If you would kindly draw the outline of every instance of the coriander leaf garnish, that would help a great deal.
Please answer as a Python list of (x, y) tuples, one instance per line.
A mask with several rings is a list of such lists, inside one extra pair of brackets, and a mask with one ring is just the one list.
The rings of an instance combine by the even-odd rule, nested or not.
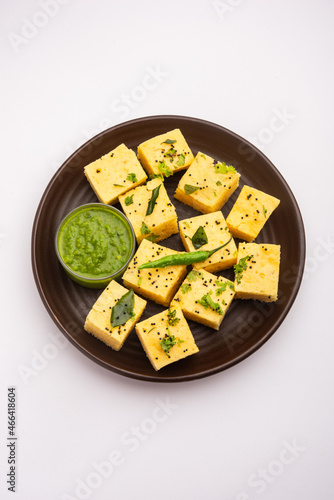
[(189, 282), (193, 282), (197, 280), (197, 278), (202, 277), (202, 273), (201, 273), (198, 271), (193, 269), (192, 272), (191, 270), (187, 276), (187, 278)]
[(217, 297), (219, 295), (221, 295), (226, 289), (228, 285), (230, 289), (234, 291), (234, 284), (231, 282), (225, 282), (223, 283), (217, 280), (216, 279), (215, 284), (216, 284), (218, 288), (217, 288), (216, 293)]
[(128, 206), (132, 204), (133, 204), (133, 196), (135, 195), (130, 195), (132, 196), (127, 196), (125, 199), (125, 205)]
[(141, 234), (147, 235), (148, 233), (149, 235), (151, 231), (150, 230), (147, 225), (146, 225), (143, 221), (140, 229)]
[(171, 147), (165, 154), (165, 156), (171, 157), (170, 158), (170, 162), (173, 162), (174, 158), (176, 154), (176, 150), (175, 149)]
[(158, 168), (161, 173), (164, 174), (165, 177), (168, 177), (172, 175), (172, 171), (166, 164), (164, 160), (159, 164)]
[(183, 166), (185, 163), (185, 155), (181, 154), (180, 153), (177, 163), (178, 166)]
[(120, 325), (124, 325), (129, 319), (133, 317), (134, 311), (133, 313), (134, 305), (134, 294), (133, 289), (131, 289), (123, 295), (116, 303), (112, 309), (111, 314), (110, 321), (112, 328)]
[(113, 186), (118, 187), (125, 187), (123, 185), (119, 184), (113, 184)]
[(150, 200), (149, 201), (146, 213), (146, 215), (148, 215), (152, 214), (153, 211), (156, 203), (156, 201), (159, 195), (159, 191), (161, 187), (161, 185), (160, 183), (157, 187), (152, 190), (152, 195)]
[(227, 166), (225, 162), (220, 162), (222, 163), (218, 163), (214, 166), (216, 174), (217, 173), (226, 174), (229, 172), (236, 173), (236, 171), (234, 167), (232, 166)]
[(209, 307), (214, 311), (218, 313), (219, 315), (223, 315), (223, 311), (219, 303), (215, 303), (212, 299), (211, 297), (212, 291), (208, 292), (210, 293), (204, 295), (200, 300), (197, 300), (197, 304), (198, 303), (205, 307), (206, 310)]
[(217, 186), (221, 186), (222, 184), (222, 182), (221, 181), (217, 181), (216, 184)]
[(164, 179), (162, 174), (150, 174), (150, 179), (160, 178), (162, 180)]
[(139, 181), (137, 179), (137, 178), (135, 173), (129, 173), (127, 176), (126, 180), (128, 180), (134, 183)]
[(188, 293), (191, 289), (191, 285), (190, 284), (184, 283), (180, 288), (183, 294), (184, 294)]
[(174, 326), (180, 321), (180, 318), (177, 318), (176, 315), (177, 311), (178, 310), (174, 309), (175, 310), (169, 309), (167, 313), (167, 320), (169, 325)]
[(263, 210), (264, 216), (266, 219), (267, 214), (266, 216), (267, 213), (267, 210), (263, 204)]
[(176, 344), (180, 344), (184, 342), (184, 340), (177, 338), (173, 335), (171, 335), (168, 327), (167, 325), (168, 331), (168, 332), (165, 336), (160, 342), (161, 347), (168, 357), (170, 357), (169, 352), (172, 347)]
[(187, 184), (185, 184), (184, 187), (184, 191), (186, 195), (192, 194), (193, 193), (199, 189), (199, 186), (194, 186)]
[(159, 235), (153, 233), (151, 234), (146, 238), (148, 241), (155, 242), (159, 237)]
[(141, 275), (138, 280), (138, 284), (137, 282), (138, 287), (140, 287), (143, 277)]
[(247, 269), (247, 261), (249, 261), (252, 257), (253, 259), (253, 255), (248, 255), (241, 259), (240, 259), (238, 263), (234, 265), (235, 277), (238, 285), (239, 284), (240, 284), (242, 276), (243, 276), (243, 271)]
[(193, 245), (196, 250), (208, 243), (208, 238), (205, 231), (203, 226), (199, 226), (195, 233), (194, 234), (191, 239)]
[(178, 141), (175, 140), (167, 139), (163, 142), (161, 143), (164, 144), (173, 144)]

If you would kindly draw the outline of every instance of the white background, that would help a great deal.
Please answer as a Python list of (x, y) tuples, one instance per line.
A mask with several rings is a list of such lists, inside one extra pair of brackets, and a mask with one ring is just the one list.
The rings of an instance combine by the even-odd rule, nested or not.
[[(333, 499), (334, 482), (333, 323), (332, 319), (333, 237), (333, 30), (334, 3), (330, 0), (223, 0), (163, 1), (15, 0), (1, 3), (1, 202), (0, 239), (1, 291), (1, 385), (0, 497), (22, 500), (124, 499), (229, 500)], [(176, 384), (154, 384), (128, 379), (100, 367), (69, 344), (57, 330), (41, 302), (33, 278), (30, 261), (30, 238), (35, 211), (48, 181), (59, 166), (83, 142), (105, 128), (132, 118), (162, 114), (176, 114), (202, 118), (229, 128), (257, 145), (274, 163), (291, 186), (303, 215), (307, 238), (306, 274), (293, 308), (275, 335), (256, 353), (230, 370), (198, 381)], [(15, 385), (17, 394), (17, 469), (16, 494), (7, 491), (7, 387)], [(143, 85), (152, 70), (158, 75), (147, 90)], [(112, 453), (118, 449), (118, 465), (111, 466)], [(53, 344), (53, 359), (45, 359)], [(279, 123), (274, 117), (279, 113), (285, 117)]]

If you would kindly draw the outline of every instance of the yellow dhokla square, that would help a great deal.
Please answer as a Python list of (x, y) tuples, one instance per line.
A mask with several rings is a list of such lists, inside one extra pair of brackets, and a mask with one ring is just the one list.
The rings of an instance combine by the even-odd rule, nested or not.
[(171, 300), (175, 294), (180, 284), (186, 275), (187, 269), (187, 265), (179, 265), (169, 266), (165, 268), (137, 269), (140, 265), (150, 261), (156, 260), (162, 257), (179, 253), (173, 250), (148, 241), (147, 239), (143, 239), (136, 253), (123, 276), (123, 283), (129, 288), (133, 288), (134, 291), (157, 303), (165, 306), (169, 306)]
[(183, 315), (180, 307), (177, 306), (153, 316), (148, 319), (141, 322), (136, 325), (136, 332), (148, 358), (156, 371), (165, 366), (180, 360), (198, 352), (198, 348), (186, 320)]
[(123, 143), (113, 150), (85, 167), (84, 172), (91, 186), (100, 202), (111, 205), (117, 202), (120, 195), (125, 193), (134, 187), (144, 183), (147, 178), (147, 176), (136, 156), (135, 152), (128, 148)]
[(235, 294), (233, 282), (222, 277), (218, 277), (204, 270), (198, 271), (192, 270), (184, 281), (171, 303), (171, 307), (178, 305), (180, 306), (185, 317), (192, 320), (208, 326), (216, 330), (218, 330), (229, 307)]
[(251, 242), (256, 238), (274, 210), (279, 205), (280, 200), (257, 189), (244, 185), (233, 207), (226, 220), (228, 226), (233, 236)]
[[(204, 269), (211, 272), (217, 272), (231, 267), (237, 262), (237, 248), (228, 228), (221, 210), (213, 213), (198, 216), (180, 221), (179, 223), (181, 239), (187, 251), (206, 250), (211, 250), (227, 243), (228, 244), (216, 252), (205, 261), (193, 264), (193, 269)], [(198, 235), (203, 237), (203, 233), (206, 237), (208, 242), (196, 249), (193, 242), (198, 241), (197, 236)]]
[[(178, 232), (177, 217), (176, 211), (169, 198), (166, 190), (161, 179), (157, 178), (147, 182), (146, 185), (140, 186), (130, 191), (125, 195), (118, 197), (125, 214), (129, 219), (133, 227), (138, 245), (144, 238), (156, 242), (160, 241)], [(158, 195), (151, 214), (146, 215), (148, 207), (157, 189)]]
[(236, 298), (245, 299), (256, 299), (262, 301), (269, 302), (276, 301), (278, 297), (279, 267), (280, 267), (280, 245), (270, 244), (240, 243), (238, 248), (237, 261), (235, 268), (235, 286)]
[(88, 314), (85, 322), (84, 329), (112, 348), (117, 351), (121, 348), (125, 341), (144, 311), (147, 302), (142, 298), (135, 295), (134, 300), (133, 317), (127, 320), (125, 324), (113, 327), (110, 322), (112, 309), (118, 301), (128, 290), (115, 281), (111, 281), (99, 297)]
[(240, 175), (234, 168), (223, 163), (219, 163), (215, 164), (215, 160), (207, 155), (199, 152), (185, 174), (181, 178), (175, 193), (175, 198), (184, 203), (203, 213), (211, 213), (220, 210), (232, 194), (238, 187)]
[(138, 156), (143, 166), (149, 174), (161, 174), (167, 177), (180, 170), (188, 168), (194, 157), (184, 137), (179, 129), (175, 129), (150, 139), (144, 142), (138, 146)]

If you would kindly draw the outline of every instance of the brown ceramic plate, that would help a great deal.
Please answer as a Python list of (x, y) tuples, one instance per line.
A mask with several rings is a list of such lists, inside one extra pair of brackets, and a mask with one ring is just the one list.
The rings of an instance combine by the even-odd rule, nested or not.
[[(270, 161), (255, 147), (234, 133), (216, 124), (193, 118), (178, 116), (154, 116), (133, 120), (110, 128), (90, 140), (76, 151), (60, 168), (52, 178), (43, 195), (37, 210), (32, 231), (32, 266), (37, 287), (46, 309), (58, 327), (75, 346), (94, 361), (107, 368), (122, 375), (144, 380), (169, 382), (190, 380), (214, 374), (232, 366), (246, 358), (264, 344), (280, 326), (295, 300), (302, 278), (305, 256), (305, 238), (302, 218), (296, 201), (287, 183)], [(69, 279), (58, 262), (54, 248), (54, 237), (59, 224), (66, 214), (77, 206), (97, 200), (83, 173), (83, 167), (122, 143), (135, 150), (140, 143), (154, 136), (175, 128), (180, 128), (194, 153), (200, 151), (234, 166), (241, 174), (240, 186), (221, 210), (226, 218), (244, 183), (279, 198), (281, 202), (255, 242), (280, 244), (282, 252), (278, 302), (268, 304), (246, 300), (234, 300), (218, 332), (197, 323), (188, 321), (199, 349), (198, 353), (155, 372), (146, 356), (133, 330), (119, 353), (114, 351), (83, 330), (85, 317), (101, 291), (83, 288)], [(180, 220), (200, 213), (174, 199), (173, 195), (182, 172), (165, 180), (166, 188), (175, 205)], [(162, 245), (178, 250), (184, 250), (179, 235), (175, 235), (162, 242)], [(149, 301), (142, 320), (159, 312), (164, 308)], [(233, 279), (233, 270), (228, 270), (220, 274)]]

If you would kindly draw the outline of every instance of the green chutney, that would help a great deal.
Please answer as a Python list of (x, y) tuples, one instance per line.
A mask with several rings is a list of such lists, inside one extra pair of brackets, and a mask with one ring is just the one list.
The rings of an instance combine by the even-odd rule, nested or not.
[(87, 278), (97, 278), (109, 276), (120, 270), (126, 263), (132, 251), (133, 240), (130, 229), (120, 214), (102, 206), (87, 206), (78, 211), (74, 211), (73, 215), (66, 219), (60, 228), (58, 235), (57, 243), (59, 254), (66, 266), (75, 273)]

